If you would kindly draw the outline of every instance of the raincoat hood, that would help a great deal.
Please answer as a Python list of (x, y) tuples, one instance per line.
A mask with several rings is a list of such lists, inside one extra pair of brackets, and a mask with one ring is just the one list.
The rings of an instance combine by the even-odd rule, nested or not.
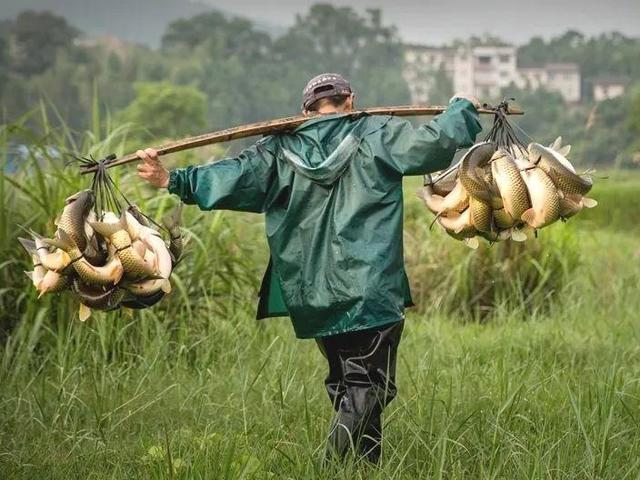
[[(281, 144), (281, 155), (297, 173), (320, 185), (329, 186), (333, 184), (342, 176), (357, 153), (364, 135), (368, 134), (367, 123), (361, 118), (353, 124), (353, 116), (348, 114), (331, 114), (317, 119), (313, 119), (298, 127), (285, 146)], [(348, 123), (351, 127), (346, 129)], [(345, 130), (349, 131), (345, 136)]]

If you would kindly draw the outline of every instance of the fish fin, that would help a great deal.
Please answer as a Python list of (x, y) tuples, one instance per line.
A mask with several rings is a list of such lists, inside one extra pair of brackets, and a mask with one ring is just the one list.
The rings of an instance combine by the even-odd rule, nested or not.
[(35, 251), (36, 251), (36, 248), (35, 241), (28, 239), (23, 238), (18, 236), (18, 240), (24, 249), (30, 254)]
[(32, 281), (33, 281), (33, 276), (34, 272), (32, 271), (24, 271), (25, 275)]
[(56, 216), (53, 222), (56, 227), (58, 226), (60, 221), (61, 216), (60, 214)]
[(532, 225), (535, 220), (536, 214), (535, 216), (535, 212), (533, 208), (528, 208), (521, 216), (521, 220), (522, 220), (527, 223), (527, 224)]
[(583, 197), (582, 200), (583, 206), (587, 208), (593, 208), (597, 206), (598, 204), (597, 200), (591, 198), (585, 197)]
[(470, 248), (476, 250), (479, 246), (479, 242), (476, 236), (471, 238), (466, 238), (462, 241)]
[(503, 230), (497, 233), (497, 241), (499, 241), (506, 240), (510, 238), (512, 234), (511, 229), (505, 229), (507, 230)]
[(172, 289), (171, 284), (169, 279), (165, 279), (162, 283), (162, 285), (161, 290), (165, 293), (170, 293)]
[(511, 238), (513, 241), (522, 242), (526, 241), (528, 237), (527, 237), (526, 233), (521, 230), (513, 229), (512, 228), (511, 234)]
[(571, 145), (566, 145), (561, 148), (557, 149), (556, 148), (556, 152), (565, 157), (570, 153), (571, 149)]
[(562, 138), (563, 137), (559, 136), (549, 145), (549, 148), (551, 148), (555, 150), (559, 149), (562, 145)]
[(49, 239), (43, 238), (42, 240), (45, 244), (59, 248), (64, 251), (67, 252), (71, 250), (76, 247), (75, 243), (71, 237), (64, 230), (59, 228), (56, 233), (57, 238)]
[(79, 318), (81, 322), (85, 322), (91, 315), (92, 312), (91, 309), (82, 303), (80, 303), (79, 310)]

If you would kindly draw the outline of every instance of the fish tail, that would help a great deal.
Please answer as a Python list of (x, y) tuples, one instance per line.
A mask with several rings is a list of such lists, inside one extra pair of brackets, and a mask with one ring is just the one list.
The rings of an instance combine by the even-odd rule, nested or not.
[(18, 240), (22, 246), (26, 251), (26, 252), (30, 254), (36, 251), (36, 247), (35, 242), (34, 240), (26, 239), (18, 236)]
[(75, 243), (65, 230), (59, 228), (56, 233), (56, 238), (51, 239), (45, 238), (42, 239), (45, 244), (59, 248), (64, 251), (67, 252), (78, 248)]
[(533, 208), (528, 208), (521, 216), (521, 220), (532, 226), (534, 225), (536, 214), (535, 216), (535, 212)]

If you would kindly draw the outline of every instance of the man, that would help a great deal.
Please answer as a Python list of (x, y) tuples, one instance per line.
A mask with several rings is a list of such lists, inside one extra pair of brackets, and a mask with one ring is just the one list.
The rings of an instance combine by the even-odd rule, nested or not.
[(145, 162), (138, 165), (139, 175), (156, 187), (167, 188), (186, 202), (204, 210), (221, 209), (266, 213), (266, 231), (271, 257), (260, 291), (258, 318), (289, 315), (298, 338), (315, 338), (330, 367), (325, 385), (337, 413), (329, 434), (328, 455), (342, 457), (351, 450), (375, 463), (380, 458), (382, 433), (381, 411), (396, 396), (395, 371), (397, 350), (404, 323), (404, 308), (413, 305), (404, 266), (402, 232), (403, 208), (402, 177), (409, 175), (421, 175), (447, 168), (458, 148), (470, 146), (481, 129), (477, 111), (477, 99), (454, 96), (446, 112), (416, 130), (406, 121), (392, 116), (350, 115), (355, 97), (348, 82), (338, 74), (322, 74), (312, 79), (303, 90), (303, 114), (319, 114), (291, 132), (265, 137), (236, 157), (205, 165), (166, 171), (151, 148), (136, 154)]

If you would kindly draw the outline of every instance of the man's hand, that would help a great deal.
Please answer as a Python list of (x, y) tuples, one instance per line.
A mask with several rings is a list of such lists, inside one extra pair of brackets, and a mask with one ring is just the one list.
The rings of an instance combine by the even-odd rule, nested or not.
[(481, 105), (478, 99), (474, 96), (469, 94), (463, 93), (457, 93), (450, 99), (452, 100), (458, 98), (465, 99), (469, 101), (478, 109), (482, 106)]
[(167, 188), (169, 184), (169, 171), (163, 167), (158, 158), (158, 154), (156, 150), (149, 148), (145, 150), (138, 150), (136, 154), (143, 162), (137, 165), (138, 175), (156, 188)]

